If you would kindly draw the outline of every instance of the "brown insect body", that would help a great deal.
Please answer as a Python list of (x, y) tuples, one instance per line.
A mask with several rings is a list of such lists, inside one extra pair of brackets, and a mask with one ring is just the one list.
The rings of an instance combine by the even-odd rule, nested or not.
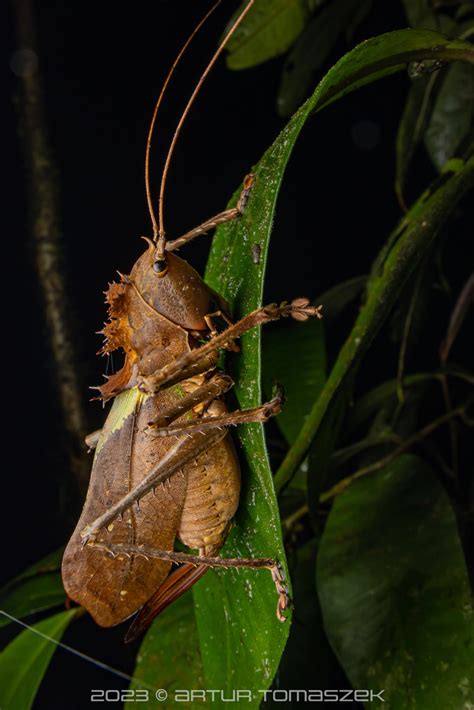
[[(219, 349), (239, 351), (234, 341), (249, 330), (284, 316), (303, 321), (312, 316), (321, 317), (320, 307), (311, 307), (307, 298), (264, 306), (232, 324), (227, 303), (207, 285), (192, 267), (173, 253), (187, 242), (228, 221), (238, 219), (244, 211), (254, 183), (254, 176), (246, 176), (237, 206), (224, 211), (171, 242), (166, 240), (163, 222), (163, 195), (167, 171), (179, 131), (198, 91), (232, 33), (248, 12), (254, 0), (249, 0), (220, 45), (200, 79), (178, 123), (163, 169), (159, 201), (159, 220), (154, 216), (149, 181), (149, 159), (153, 127), (162, 96), (178, 60), (174, 64), (156, 104), (149, 132), (145, 162), (145, 185), (154, 236), (127, 276), (110, 285), (105, 297), (109, 307), (109, 320), (102, 332), (106, 338), (101, 354), (120, 349), (125, 353), (124, 366), (98, 389), (103, 400), (115, 399), (103, 429), (87, 437), (87, 442), (96, 449), (89, 488), (81, 517), (65, 551), (62, 568), (64, 586), (68, 596), (86, 608), (100, 626), (112, 626), (140, 610), (127, 635), (127, 641), (137, 637), (158, 613), (193, 584), (209, 567), (262, 568), (270, 570), (278, 594), (277, 617), (284, 622), (289, 599), (281, 566), (273, 558), (225, 559), (216, 556), (224, 543), (240, 497), (240, 466), (226, 427), (246, 422), (263, 422), (280, 411), (283, 399), (281, 391), (269, 402), (253, 409), (228, 412), (221, 396), (233, 385), (229, 377), (216, 370)], [(174, 552), (176, 537), (199, 555)], [(183, 565), (170, 574), (172, 562)], [(204, 19), (183, 47), (180, 57)]]
[[(170, 570), (171, 562), (138, 556), (110, 558), (82, 543), (81, 532), (86, 525), (132, 490), (177, 442), (175, 437), (154, 438), (148, 431), (148, 424), (178, 405), (186, 394), (190, 394), (215, 374), (214, 368), (154, 394), (141, 393), (137, 388), (137, 376), (152, 374), (197, 345), (197, 336), (205, 337), (210, 333), (205, 318), (216, 298), (223, 309), (225, 304), (186, 262), (171, 253), (167, 258), (168, 271), (163, 277), (153, 270), (155, 246), (151, 242), (149, 248), (137, 261), (129, 277), (122, 277), (122, 282), (111, 284), (107, 292), (110, 320), (103, 331), (106, 337), (103, 353), (122, 347), (126, 354), (124, 367), (100, 388), (103, 399), (109, 399), (127, 391), (112, 409), (98, 443), (87, 497), (82, 514), (64, 555), (63, 576), (66, 592), (73, 599), (87, 608), (98, 624), (108, 626), (121, 622), (140, 608), (162, 584)], [(222, 440), (161, 484), (137, 506), (130, 507), (123, 515), (101, 531), (95, 540), (100, 543), (153, 546), (172, 551), (177, 534), (183, 543), (207, 556), (215, 555), (224, 542), (228, 527), (238, 505), (240, 486), (239, 466), (230, 436), (223, 431)], [(211, 403), (201, 403), (174, 421), (194, 419), (208, 415), (224, 414), (227, 410), (221, 398)]]

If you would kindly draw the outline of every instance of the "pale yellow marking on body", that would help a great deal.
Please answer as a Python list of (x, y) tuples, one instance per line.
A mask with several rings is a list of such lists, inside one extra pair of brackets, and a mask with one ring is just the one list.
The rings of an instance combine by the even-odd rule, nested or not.
[(96, 456), (99, 452), (110, 435), (121, 428), (124, 422), (149, 395), (143, 393), (136, 387), (119, 394), (115, 397), (111, 408), (101, 433), (96, 449)]
[[(136, 386), (121, 393), (115, 397), (110, 411), (108, 415), (97, 444), (95, 454), (97, 456), (105, 442), (112, 433), (120, 429), (126, 419), (142, 404), (152, 395), (142, 392)], [(185, 392), (180, 384), (175, 385), (172, 389), (180, 398), (185, 397)]]

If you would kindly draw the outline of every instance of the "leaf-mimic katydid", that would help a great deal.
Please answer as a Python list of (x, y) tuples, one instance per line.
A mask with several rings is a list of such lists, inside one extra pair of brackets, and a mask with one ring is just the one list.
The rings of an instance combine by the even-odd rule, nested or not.
[[(147, 248), (134, 265), (130, 274), (111, 284), (106, 294), (110, 318), (103, 331), (105, 339), (102, 354), (121, 348), (125, 354), (124, 366), (99, 389), (102, 400), (115, 399), (103, 429), (87, 439), (96, 449), (89, 488), (82, 514), (66, 549), (62, 567), (64, 585), (68, 596), (86, 608), (100, 626), (114, 626), (139, 611), (128, 633), (127, 640), (137, 637), (157, 614), (199, 579), (209, 567), (246, 567), (270, 569), (278, 594), (277, 617), (284, 622), (289, 599), (280, 565), (273, 559), (225, 559), (217, 556), (224, 543), (240, 499), (240, 469), (228, 428), (238, 423), (264, 421), (281, 411), (281, 391), (268, 403), (250, 410), (228, 412), (222, 396), (233, 384), (229, 376), (216, 369), (219, 349), (238, 350), (236, 339), (247, 330), (284, 316), (304, 320), (311, 316), (320, 317), (320, 307), (312, 307), (306, 298), (261, 307), (234, 324), (225, 300), (206, 285), (194, 269), (174, 253), (187, 242), (225, 222), (239, 218), (251, 196), (254, 176), (247, 176), (236, 207), (223, 212), (173, 241), (166, 240), (163, 218), (163, 195), (168, 168), (179, 131), (198, 91), (226, 43), (254, 2), (250, 0), (220, 45), (198, 83), (180, 119), (166, 159), (162, 177), (157, 221), (150, 196), (148, 169), (151, 140), (157, 111), (174, 67), (199, 27), (194, 31), (175, 62), (158, 99), (149, 132), (146, 155), (146, 190), (154, 238), (146, 238)], [(173, 551), (177, 537), (197, 555)], [(173, 562), (181, 565), (170, 573)]]

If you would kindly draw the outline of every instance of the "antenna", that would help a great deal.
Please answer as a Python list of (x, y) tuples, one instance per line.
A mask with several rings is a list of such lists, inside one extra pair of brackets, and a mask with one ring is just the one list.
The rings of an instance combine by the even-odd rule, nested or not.
[(159, 221), (158, 240), (155, 235), (154, 241), (157, 242), (157, 250), (158, 254), (164, 254), (165, 244), (166, 241), (165, 234), (163, 214), (164, 190), (171, 160), (177, 140), (183, 124), (196, 97), (205, 80), (222, 52), (228, 41), (242, 21), (254, 3), (254, 0), (249, 1), (225, 36), (200, 78), (186, 106), (175, 130), (165, 162), (162, 175), (159, 198), (159, 205), (158, 209)]
[(149, 173), (149, 167), (151, 146), (151, 142), (158, 112), (160, 106), (170, 80), (173, 75), (176, 68), (186, 50), (195, 36), (211, 15), (217, 8), (221, 4), (222, 0), (218, 0), (211, 8), (194, 29), (186, 41), (176, 58), (168, 74), (162, 87), (157, 101), (154, 110), (147, 139), (145, 158), (145, 185), (148, 207), (153, 227), (154, 241), (157, 241), (159, 229), (153, 208), (151, 195)]

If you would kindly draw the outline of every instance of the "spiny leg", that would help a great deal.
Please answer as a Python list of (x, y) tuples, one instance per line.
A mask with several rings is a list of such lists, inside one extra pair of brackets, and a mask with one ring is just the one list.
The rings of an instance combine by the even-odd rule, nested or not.
[(252, 188), (254, 183), (254, 175), (249, 175), (244, 179), (243, 188), (238, 201), (236, 207), (224, 211), (206, 221), (197, 227), (187, 232), (177, 239), (167, 242), (165, 247), (166, 251), (174, 251), (178, 249), (188, 242), (201, 235), (210, 231), (219, 225), (239, 218), (243, 213), (249, 197)]
[(232, 558), (210, 557), (203, 555), (193, 555), (185, 553), (155, 549), (144, 546), (138, 546), (123, 544), (108, 545), (94, 542), (92, 546), (106, 551), (114, 556), (121, 555), (141, 555), (147, 558), (155, 558), (179, 564), (189, 563), (197, 566), (232, 568), (269, 569), (278, 594), (277, 616), (280, 621), (287, 620), (283, 613), (289, 608), (291, 602), (282, 567), (278, 561), (271, 558)]
[[(207, 397), (203, 395), (209, 390), (209, 398), (215, 398), (226, 392), (233, 384), (231, 377), (218, 373), (200, 388), (181, 400), (176, 406), (165, 411), (159, 420), (164, 425), (181, 415), (186, 411), (192, 408), (201, 401), (206, 401)], [(177, 376), (169, 381), (166, 386), (170, 387), (177, 383), (208, 371), (214, 369), (217, 363), (218, 357), (217, 353), (213, 352), (206, 356), (201, 360), (193, 364), (176, 375)], [(88, 434), (84, 439), (89, 451), (95, 449), (102, 433), (102, 428)], [(220, 387), (216, 387), (216, 382), (220, 383)], [(176, 416), (173, 415), (176, 409)]]
[(211, 337), (213, 337), (219, 333), (219, 329), (214, 322), (214, 319), (220, 319), (226, 326), (226, 328), (233, 325), (232, 321), (228, 317), (223, 311), (219, 310), (212, 313), (210, 313), (204, 316), (204, 319), (209, 329)]
[(139, 377), (139, 388), (146, 392), (154, 393), (173, 380), (184, 368), (188, 368), (203, 357), (224, 347), (229, 342), (251, 329), (277, 319), (290, 316), (299, 321), (306, 320), (313, 315), (322, 319), (321, 306), (313, 307), (309, 305), (309, 300), (305, 298), (298, 298), (289, 303), (285, 301), (280, 304), (270, 304), (255, 310), (228, 328), (223, 332), (213, 337), (205, 344), (183, 355), (167, 365), (153, 375)]
[(203, 432), (218, 428), (253, 422), (266, 422), (271, 417), (280, 413), (284, 400), (283, 389), (279, 388), (274, 398), (260, 406), (251, 409), (243, 410), (236, 410), (220, 416), (212, 416), (200, 418), (189, 422), (181, 422), (167, 426), (161, 425), (162, 418), (148, 424), (149, 429), (145, 430), (152, 436), (159, 437), (165, 437), (175, 435), (182, 435), (196, 431)]
[[(183, 435), (154, 468), (146, 475), (142, 481), (100, 516), (82, 530), (81, 535), (84, 545), (90, 540), (103, 528), (128, 509), (134, 503), (138, 503), (141, 498), (160, 483), (169, 478), (186, 464), (219, 442), (226, 434), (226, 425), (241, 423), (245, 421), (263, 421), (261, 416), (269, 417), (280, 412), (283, 395), (280, 390), (274, 399), (262, 406), (246, 412), (235, 412), (219, 417), (202, 418), (196, 426), (190, 426), (188, 431), (179, 430), (171, 433)], [(206, 401), (210, 398), (218, 396), (232, 385), (231, 377), (217, 373), (207, 384), (202, 386), (199, 401)], [(181, 411), (175, 407), (163, 413), (161, 420), (182, 415), (185, 398), (181, 402)], [(197, 390), (188, 396), (188, 405), (195, 406)], [(249, 419), (249, 413), (254, 415), (254, 419)]]
[(178, 401), (178, 403), (164, 410), (157, 419), (152, 422), (148, 423), (148, 427), (165, 427), (178, 418), (198, 405), (209, 401), (221, 396), (231, 388), (234, 383), (231, 377), (220, 372), (216, 372), (210, 379)]
[(171, 376), (162, 389), (167, 388), (197, 375), (205, 373), (215, 368), (218, 361), (218, 355), (217, 351), (213, 351), (204, 355), (203, 359), (199, 358), (193, 359), (191, 363), (180, 370), (178, 370)]
[(138, 506), (140, 499), (159, 484), (168, 479), (187, 464), (219, 442), (226, 434), (226, 429), (202, 433), (197, 432), (181, 439), (166, 453), (160, 461), (144, 478), (141, 482), (91, 523), (85, 526), (81, 533), (82, 544), (87, 544), (103, 528), (128, 509), (136, 502)]
[[(280, 413), (284, 398), (282, 390), (271, 400), (258, 407), (246, 410), (236, 410), (220, 416), (209, 416), (189, 421), (172, 424), (173, 421), (200, 404), (220, 396), (230, 389), (233, 385), (231, 378), (219, 373), (210, 380), (186, 396), (175, 405), (166, 410), (155, 420), (148, 422), (145, 432), (153, 437), (165, 437), (192, 433), (196, 431), (203, 432), (224, 427), (253, 422), (265, 422), (271, 417)], [(102, 430), (98, 430), (88, 435), (85, 440), (90, 451), (97, 446)]]

